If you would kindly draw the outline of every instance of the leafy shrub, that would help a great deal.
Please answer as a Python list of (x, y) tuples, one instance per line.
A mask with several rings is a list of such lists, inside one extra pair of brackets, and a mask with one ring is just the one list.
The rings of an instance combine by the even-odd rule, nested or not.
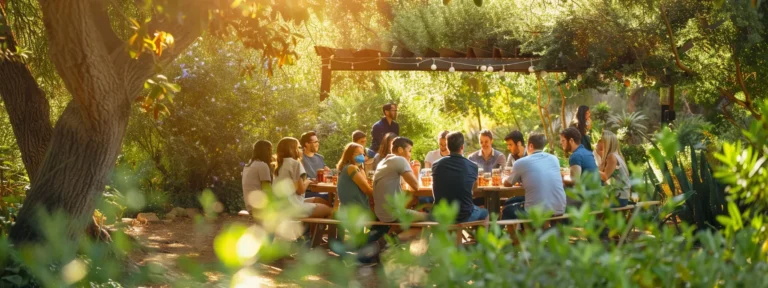
[(591, 114), (591, 118), (594, 120), (600, 121), (604, 123), (608, 121), (611, 112), (611, 108), (606, 101), (602, 101), (590, 109)]
[(626, 162), (630, 162), (635, 164), (640, 165), (644, 164), (649, 158), (644, 147), (641, 145), (622, 145), (621, 148), (621, 153), (624, 158)]

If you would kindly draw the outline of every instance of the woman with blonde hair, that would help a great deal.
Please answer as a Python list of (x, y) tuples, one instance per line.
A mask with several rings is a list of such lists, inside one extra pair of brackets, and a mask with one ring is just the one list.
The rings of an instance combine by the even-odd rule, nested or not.
[(601, 180), (606, 182), (608, 189), (617, 197), (618, 203), (618, 207), (623, 207), (627, 205), (629, 200), (631, 187), (629, 171), (625, 161), (621, 155), (619, 142), (615, 134), (606, 130), (599, 141), (602, 142), (603, 150), (601, 154), (602, 162), (599, 167)]
[(369, 196), (372, 196), (373, 190), (369, 184), (362, 166), (365, 160), (365, 149), (361, 145), (354, 143), (348, 143), (345, 148), (341, 158), (337, 165), (338, 176), (337, 189), (339, 200), (341, 205), (358, 205), (362, 207), (369, 207)]
[(314, 197), (305, 199), (303, 195), (311, 182), (307, 177), (306, 173), (303, 166), (299, 161), (302, 154), (299, 149), (299, 142), (296, 138), (286, 137), (279, 141), (276, 150), (276, 161), (275, 176), (273, 182), (273, 192), (276, 195), (285, 195), (289, 201), (296, 207), (300, 208), (303, 217), (320, 218), (326, 218), (331, 215), (332, 211), (328, 202), (323, 199)]

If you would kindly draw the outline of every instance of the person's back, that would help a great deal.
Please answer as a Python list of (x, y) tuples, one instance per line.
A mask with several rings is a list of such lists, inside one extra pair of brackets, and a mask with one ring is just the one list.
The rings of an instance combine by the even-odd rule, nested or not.
[(569, 166), (580, 166), (582, 174), (587, 173), (597, 173), (598, 169), (593, 153), (586, 149), (583, 145), (579, 145), (577, 149), (572, 153), (569, 159)]
[(513, 174), (519, 176), (520, 181), (525, 189), (525, 206), (526, 210), (530, 211), (531, 207), (539, 207), (546, 210), (550, 210), (556, 215), (565, 213), (566, 199), (560, 171), (559, 163), (556, 157), (550, 154), (543, 152), (536, 152), (525, 157), (515, 162)]
[(449, 202), (457, 202), (459, 205), (459, 210), (456, 218), (457, 222), (461, 222), (469, 217), (474, 206), (473, 201), (473, 187), (477, 179), (478, 167), (475, 163), (465, 158), (459, 154), (452, 154), (435, 162), (432, 168), (433, 186), (433, 192), (435, 199), (435, 204), (444, 199)]
[[(339, 199), (341, 205), (358, 205), (365, 208), (369, 207), (369, 199), (368, 197), (353, 180), (354, 174), (350, 175), (347, 171), (351, 165), (345, 165), (339, 172), (337, 183), (337, 191)], [(360, 170), (353, 173), (362, 173)]]
[(385, 207), (388, 203), (387, 196), (392, 196), (402, 191), (401, 186), (400, 178), (403, 173), (412, 171), (408, 162), (404, 157), (396, 156), (391, 154), (383, 158), (379, 164), (374, 174), (373, 184), (374, 204), (374, 211), (379, 221), (388, 222), (396, 221), (395, 217), (389, 213)]
[(248, 193), (252, 191), (262, 191), (262, 182), (272, 182), (271, 176), (272, 172), (268, 164), (258, 160), (251, 162), (243, 168), (242, 181), (242, 185), (244, 193)]

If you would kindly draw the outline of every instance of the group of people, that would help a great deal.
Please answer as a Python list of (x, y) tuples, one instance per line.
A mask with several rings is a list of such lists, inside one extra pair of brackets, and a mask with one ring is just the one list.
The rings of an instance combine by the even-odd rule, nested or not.
[[(521, 131), (513, 131), (504, 138), (510, 153), (506, 156), (492, 146), (494, 134), (486, 129), (480, 132), (479, 142), (481, 149), (465, 157), (465, 136), (460, 132), (442, 131), (437, 137), (438, 149), (427, 153), (423, 164), (432, 171), (432, 189), (435, 203), (442, 201), (458, 203), (459, 210), (456, 223), (488, 219), (488, 210), (480, 207), (485, 203), (473, 197), (479, 175), (478, 168), (489, 172), (496, 168), (512, 167), (511, 175), (503, 180), (503, 186), (523, 185), (526, 196), (509, 198), (502, 209), (502, 219), (513, 219), (525, 217), (525, 211), (537, 206), (556, 214), (564, 214), (567, 201), (564, 188), (589, 175), (599, 178), (610, 190), (616, 206), (627, 205), (630, 191), (629, 172), (620, 151), (616, 135), (609, 131), (604, 131), (594, 153), (589, 139), (590, 119), (589, 106), (580, 106), (577, 113), (575, 125), (560, 132), (560, 144), (569, 155), (570, 177), (562, 176), (558, 159), (553, 155), (543, 151), (548, 141), (543, 133), (530, 133), (526, 142)], [(336, 165), (337, 173), (337, 194), (341, 205), (356, 205), (372, 209), (379, 222), (396, 222), (389, 201), (391, 195), (404, 192), (402, 180), (411, 187), (419, 187), (420, 162), (412, 158), (413, 141), (399, 135), (400, 131), (397, 121), (397, 104), (388, 104), (381, 107), (384, 117), (372, 126), (370, 148), (366, 148), (368, 136), (360, 130), (354, 132), (350, 143), (345, 146), (341, 158)], [(252, 159), (243, 170), (243, 183), (244, 197), (249, 204), (250, 191), (261, 191), (264, 185), (273, 183), (272, 192), (289, 194), (289, 200), (307, 216), (325, 218), (332, 214), (332, 206), (325, 195), (309, 192), (308, 188), (319, 169), (329, 170), (324, 158), (318, 154), (319, 140), (315, 132), (306, 132), (298, 139), (287, 137), (279, 141), (273, 162), (270, 142), (258, 141), (254, 146)], [(415, 210), (405, 210), (417, 221), (429, 219), (429, 214)], [(372, 227), (372, 233), (385, 234), (389, 227)], [(372, 186), (366, 176), (366, 170), (373, 171)]]

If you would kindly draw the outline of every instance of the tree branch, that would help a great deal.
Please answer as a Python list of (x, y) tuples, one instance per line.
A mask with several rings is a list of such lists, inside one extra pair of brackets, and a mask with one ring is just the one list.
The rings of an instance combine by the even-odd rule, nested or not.
[(739, 85), (740, 85), (745, 96), (745, 104), (752, 106), (752, 102), (751, 99), (750, 94), (747, 90), (743, 77), (740, 62), (737, 57), (734, 56), (734, 58), (736, 69), (736, 78)]
[(108, 54), (111, 54), (122, 46), (123, 42), (117, 35), (112, 28), (106, 5), (104, 5), (104, 0), (91, 0), (91, 16), (102, 39)]
[(672, 52), (675, 57), (675, 63), (677, 67), (686, 72), (690, 74), (695, 75), (694, 71), (684, 65), (680, 59), (677, 49), (673, 33), (666, 11), (666, 9), (662, 7), (661, 10), (661, 14), (664, 20), (667, 29), (667, 33), (670, 40), (670, 47)]
[(722, 95), (728, 99), (733, 103), (737, 104), (748, 110), (756, 120), (761, 120), (763, 116), (759, 113), (761, 112), (756, 111), (751, 103), (748, 103), (737, 98), (730, 92), (724, 89), (724, 88), (719, 87), (717, 88), (721, 95)]
[(204, 5), (190, 5), (189, 9), (181, 12), (186, 16), (181, 23), (175, 19), (171, 19), (159, 16), (149, 23), (149, 31), (163, 31), (172, 35), (174, 39), (174, 44), (166, 50), (164, 50), (161, 56), (157, 56), (141, 55), (139, 59), (132, 59), (125, 51), (128, 44), (124, 42), (122, 49), (118, 49), (111, 55), (116, 68), (121, 70), (117, 73), (128, 83), (131, 90), (128, 94), (129, 99), (121, 99), (124, 101), (133, 101), (136, 96), (140, 94), (143, 89), (142, 83), (158, 72), (158, 68), (173, 61), (177, 57), (201, 36), (208, 24), (208, 7)]

